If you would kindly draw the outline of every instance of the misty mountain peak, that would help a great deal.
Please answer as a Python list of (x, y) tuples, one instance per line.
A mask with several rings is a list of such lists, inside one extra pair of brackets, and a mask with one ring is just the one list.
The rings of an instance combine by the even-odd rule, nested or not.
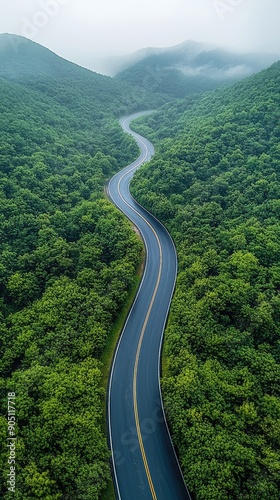
[(223, 49), (214, 45), (205, 43), (199, 43), (192, 40), (188, 40), (180, 44), (166, 48), (147, 48), (130, 55), (120, 63), (116, 78), (131, 83), (153, 88), (160, 92), (165, 93), (173, 97), (183, 97), (188, 94), (207, 91), (225, 84), (232, 83), (265, 69), (278, 59), (278, 56), (269, 54), (242, 54)]

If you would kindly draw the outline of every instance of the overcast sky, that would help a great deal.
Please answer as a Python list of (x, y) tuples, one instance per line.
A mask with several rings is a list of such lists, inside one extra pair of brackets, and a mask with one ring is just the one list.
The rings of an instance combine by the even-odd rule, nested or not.
[(260, 51), (280, 54), (280, 0), (274, 0), (66, 0), (0, 0), (1, 13), (0, 22), (0, 32), (4, 33), (8, 32), (23, 35), (47, 47), (65, 58), (94, 70), (102, 70), (100, 60), (108, 56), (126, 54), (145, 47), (165, 47), (175, 45), (189, 39), (201, 42), (209, 42), (243, 51)]

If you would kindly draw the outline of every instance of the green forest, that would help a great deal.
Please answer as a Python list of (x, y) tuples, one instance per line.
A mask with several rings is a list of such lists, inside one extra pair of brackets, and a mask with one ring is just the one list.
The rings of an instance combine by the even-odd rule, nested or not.
[(132, 183), (132, 192), (136, 199), (158, 217), (169, 229), (175, 241), (179, 259), (178, 280), (164, 343), (164, 368), (162, 380), (163, 397), (168, 420), (185, 479), (195, 500), (278, 500), (280, 488), (280, 261), (280, 125), (280, 62), (267, 70), (231, 87), (167, 104), (158, 112), (135, 123), (134, 128), (150, 138), (158, 150), (152, 161), (136, 173)]
[[(178, 278), (164, 341), (162, 384), (163, 398), (169, 426), (185, 479), (194, 500), (278, 500), (280, 488), (280, 222), (280, 63), (233, 86), (202, 93), (205, 87), (188, 89), (188, 98), (174, 99), (186, 91), (181, 82), (146, 70), (142, 87), (139, 82), (128, 82), (98, 75), (66, 61), (39, 45), (22, 38), (0, 35), (0, 374), (1, 395), (0, 402), (0, 495), (3, 500), (107, 500), (110, 494), (110, 458), (104, 422), (106, 395), (103, 359), (117, 321), (135, 286), (144, 246), (127, 220), (106, 198), (106, 184), (112, 175), (137, 157), (138, 149), (133, 139), (121, 130), (116, 118), (140, 110), (158, 108), (156, 112), (135, 122), (134, 128), (152, 141), (157, 149), (154, 158), (136, 173), (132, 182), (132, 194), (167, 226), (176, 244), (179, 263)], [(17, 485), (15, 492), (8, 492), (7, 433), (7, 395), (16, 393)]]
[(160, 97), (170, 102), (173, 98), (181, 98), (195, 94), (201, 94), (211, 90), (232, 84), (271, 65), (276, 60), (273, 56), (266, 54), (244, 54), (208, 46), (192, 40), (188, 40), (172, 47), (156, 49), (151, 47), (140, 53), (135, 53), (136, 59), (129, 62), (124, 68), (120, 68), (114, 79), (127, 84), (132, 84), (138, 88), (147, 89), (157, 95), (157, 102)]
[[(63, 76), (58, 87), (49, 79), (44, 90), (38, 84), (16, 83), (8, 78), (0, 78), (0, 166), (0, 221), (0, 330), (1, 410), (0, 497), (6, 500), (43, 500), (76, 499), (91, 500), (100, 498), (110, 479), (109, 454), (104, 423), (105, 393), (101, 357), (115, 322), (130, 292), (141, 257), (142, 244), (127, 221), (107, 199), (104, 193), (104, 185), (111, 176), (137, 156), (138, 148), (130, 137), (124, 135), (116, 119), (119, 112), (131, 112), (137, 104), (133, 96), (123, 92), (121, 108), (113, 87), (108, 85), (103, 104), (94, 92), (96, 76), (89, 87), (89, 73), (82, 70), (77, 86), (77, 96), (84, 76), (83, 98), (77, 106), (74, 99), (74, 82), (70, 91), (68, 82)], [(7, 429), (7, 393), (16, 393), (16, 457), (17, 471), (15, 492), (8, 492)], [(68, 89), (71, 99), (66, 98)]]

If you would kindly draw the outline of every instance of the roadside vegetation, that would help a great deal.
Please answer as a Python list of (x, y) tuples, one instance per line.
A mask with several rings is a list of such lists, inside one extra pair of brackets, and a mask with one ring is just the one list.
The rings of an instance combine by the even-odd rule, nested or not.
[(186, 481), (195, 500), (223, 500), (227, 499), (250, 500), (278, 500), (280, 488), (280, 303), (279, 293), (280, 281), (280, 126), (280, 62), (267, 70), (232, 87), (164, 106), (158, 113), (141, 119), (135, 128), (155, 142), (157, 152), (152, 161), (137, 172), (132, 182), (132, 194), (168, 227), (176, 243), (179, 257), (179, 274), (164, 345), (164, 370), (162, 385), (165, 407), (172, 434)]
[[(97, 75), (66, 62), (38, 45), (19, 39), (16, 51), (1, 46), (0, 89), (0, 371), (1, 375), (0, 424), (0, 495), (3, 500), (96, 500), (113, 496), (104, 415), (107, 375), (121, 319), (120, 313), (128, 307), (132, 292), (136, 287), (143, 246), (130, 224), (106, 198), (103, 187), (110, 176), (137, 157), (138, 149), (131, 136), (123, 134), (115, 117), (161, 104), (165, 99), (121, 82)], [(278, 500), (280, 487), (280, 368), (280, 299), (280, 223), (280, 125), (280, 63), (233, 87), (166, 103), (160, 111), (138, 121), (137, 130), (151, 139), (158, 149), (155, 157), (135, 175), (132, 187), (134, 196), (168, 227), (176, 243), (179, 257), (179, 275), (164, 345), (164, 369), (162, 384), (166, 412), (185, 478), (195, 500)], [(7, 410), (7, 393), (16, 394), (16, 489), (8, 493)]]
[[(142, 244), (130, 225), (105, 197), (103, 186), (107, 179), (137, 156), (138, 150), (133, 140), (123, 134), (113, 115), (105, 110), (92, 120), (90, 109), (86, 117), (81, 109), (60, 104), (47, 93), (0, 79), (0, 125), (1, 135), (0, 158), (0, 291), (0, 337), (1, 401), (0, 434), (2, 443), (0, 457), (1, 471), (0, 496), (4, 499), (26, 500), (37, 499), (52, 500), (99, 499), (110, 481), (109, 454), (104, 423), (105, 394), (102, 358), (114, 325), (135, 284), (135, 277), (141, 257)], [(16, 394), (16, 491), (8, 491), (7, 475), (10, 470), (7, 451), (7, 396), (10, 391)]]

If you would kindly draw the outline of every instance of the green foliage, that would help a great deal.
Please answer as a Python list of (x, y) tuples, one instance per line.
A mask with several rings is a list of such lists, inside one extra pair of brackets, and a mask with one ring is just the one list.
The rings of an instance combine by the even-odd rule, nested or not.
[(144, 89), (153, 91), (158, 93), (164, 101), (168, 102), (175, 98), (181, 98), (185, 96), (205, 92), (232, 83), (232, 80), (228, 81), (223, 78), (219, 79), (212, 79), (205, 76), (195, 75), (195, 70), (192, 76), (187, 75), (175, 66), (169, 66), (165, 59), (159, 61), (158, 57), (150, 56), (132, 66), (118, 74), (114, 79), (120, 82), (126, 82), (132, 85), (138, 85)]
[(280, 190), (279, 164), (280, 158), (279, 108), (280, 63), (232, 88), (166, 106), (156, 114), (141, 120), (140, 130), (150, 136), (156, 143), (158, 151), (153, 160), (134, 176), (132, 187), (133, 195), (168, 226), (176, 242), (179, 259), (179, 275), (164, 346), (167, 368), (162, 383), (166, 411), (187, 484), (197, 500), (239, 499), (254, 500), (258, 498), (275, 500), (279, 498), (280, 480), (280, 391), (280, 303), (279, 298), (280, 268), (279, 264), (280, 244), (279, 206)]
[(100, 386), (100, 363), (92, 358), (76, 364), (64, 358), (58, 361), (55, 366), (43, 366), (34, 362), (31, 367), (22, 371), (15, 371), (10, 381), (17, 395), (17, 424), (20, 431), (20, 444), (17, 456), (17, 464), (19, 471), (17, 479), (17, 492), (14, 498), (49, 498), (53, 500), (63, 498), (99, 498), (100, 492), (109, 474), (108, 459), (109, 455), (104, 437), (99, 429), (102, 412), (101, 404), (105, 396)]
[[(28, 90), (32, 89), (42, 95), (47, 96), (61, 106), (75, 114), (79, 121), (82, 130), (89, 129), (86, 123), (89, 119), (94, 123), (97, 119), (100, 125), (109, 113), (119, 116), (158, 105), (164, 102), (163, 98), (152, 92), (148, 88), (144, 89), (136, 85), (130, 85), (126, 82), (121, 82), (107, 76), (101, 75), (65, 60), (44, 47), (23, 37), (5, 34), (0, 34), (0, 77), (13, 82), (19, 83)], [(52, 123), (60, 119), (59, 115), (54, 118), (54, 114), (50, 119)], [(99, 141), (92, 141), (91, 146), (97, 146)], [(70, 126), (75, 126), (73, 120)]]
[(158, 49), (150, 48), (135, 54), (135, 60), (127, 61), (126, 68), (115, 76), (118, 81), (132, 84), (138, 87), (155, 92), (167, 100), (203, 93), (238, 81), (269, 66), (276, 60), (273, 56), (265, 54), (236, 54), (189, 40), (176, 46)]
[[(0, 129), (1, 135), (0, 158), (0, 332), (1, 408), (0, 433), (2, 446), (0, 455), (1, 475), (0, 496), (4, 499), (29, 500), (33, 499), (52, 500), (91, 500), (100, 498), (110, 478), (109, 456), (103, 422), (105, 401), (100, 359), (108, 337), (131, 288), (140, 258), (142, 245), (127, 221), (106, 199), (103, 192), (106, 179), (135, 158), (138, 150), (131, 138), (124, 135), (113, 115), (134, 106), (133, 97), (123, 95), (119, 103), (121, 88), (116, 95), (116, 86), (89, 72), (81, 73), (69, 63), (59, 61), (61, 71), (39, 82), (46, 59), (39, 59), (36, 73), (35, 54), (21, 83), (19, 65), (6, 64), (1, 67), (2, 74), (9, 69), (9, 78), (0, 79)], [(16, 493), (7, 492), (8, 457), (7, 452), (7, 393), (16, 392)], [(104, 95), (98, 96), (98, 85), (103, 85)], [(38, 78), (30, 80), (31, 66)]]

